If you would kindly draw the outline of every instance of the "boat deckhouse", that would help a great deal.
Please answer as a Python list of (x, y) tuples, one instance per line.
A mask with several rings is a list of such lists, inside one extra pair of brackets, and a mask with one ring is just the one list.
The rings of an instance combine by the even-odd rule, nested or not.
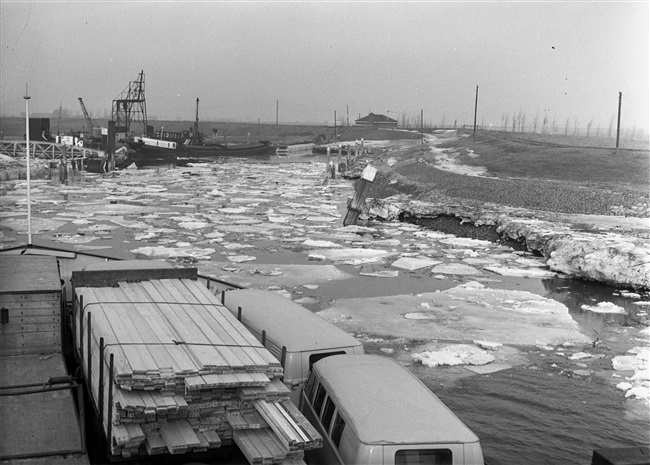
[(397, 127), (398, 121), (384, 115), (378, 114), (370, 113), (366, 116), (355, 120), (355, 125), (366, 126), (385, 127), (389, 127), (393, 128)]

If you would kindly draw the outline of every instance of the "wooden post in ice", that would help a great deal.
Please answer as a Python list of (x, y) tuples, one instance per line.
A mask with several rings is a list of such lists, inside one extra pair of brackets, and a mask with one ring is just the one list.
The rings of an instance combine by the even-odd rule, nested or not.
[(328, 180), (332, 177), (332, 172), (331, 174), (332, 168), (331, 153), (331, 149), (328, 145), (327, 150), (327, 156), (326, 171), (326, 175), (325, 179), (324, 184), (327, 184)]
[(344, 220), (344, 226), (353, 225), (356, 223), (362, 210), (363, 205), (368, 194), (369, 190), (377, 172), (377, 169), (369, 165), (367, 165), (362, 174), (361, 178), (355, 187), (355, 193), (354, 198), (348, 200), (348, 210)]

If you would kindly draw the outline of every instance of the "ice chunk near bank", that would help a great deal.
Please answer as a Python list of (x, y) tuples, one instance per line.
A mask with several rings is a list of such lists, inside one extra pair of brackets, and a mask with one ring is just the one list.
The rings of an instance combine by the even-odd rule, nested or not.
[(622, 307), (618, 306), (613, 303), (609, 302), (599, 302), (596, 306), (582, 305), (581, 309), (597, 313), (606, 313), (621, 314), (625, 314), (626, 310)]
[(619, 286), (650, 287), (650, 246), (642, 239), (625, 237), (615, 234), (595, 237), (592, 235), (583, 237), (577, 236), (568, 238), (559, 239), (546, 246), (552, 250), (548, 263), (551, 269), (575, 276), (603, 282)]
[(424, 257), (415, 258), (417, 257), (401, 257), (391, 264), (394, 267), (404, 269), (411, 271), (431, 266), (437, 265), (443, 262), (436, 260)]
[(135, 254), (139, 254), (151, 257), (170, 258), (170, 259), (177, 258), (192, 258), (209, 260), (211, 255), (217, 251), (211, 248), (202, 249), (197, 247), (185, 247), (177, 248), (162, 246), (157, 246), (153, 247), (149, 246), (147, 247), (142, 247), (130, 250), (131, 253)]
[(395, 270), (382, 270), (378, 271), (368, 271), (364, 272), (364, 271), (360, 272), (359, 275), (364, 276), (374, 277), (389, 278), (393, 278), (398, 277), (399, 273), (399, 271)]
[(546, 278), (552, 278), (558, 275), (558, 273), (551, 271), (541, 269), (537, 268), (528, 268), (528, 269), (508, 267), (491, 266), (487, 266), (483, 269), (493, 272), (502, 276), (522, 277), (543, 279)]
[(320, 240), (316, 240), (308, 239), (301, 243), (305, 246), (310, 247), (334, 248), (341, 248), (343, 247), (339, 244), (330, 241)]
[(231, 256), (227, 256), (226, 259), (230, 261), (235, 263), (239, 263), (256, 260), (257, 258), (253, 256), (243, 255), (233, 255)]
[(445, 366), (470, 365), (484, 365), (494, 361), (494, 357), (483, 350), (477, 347), (464, 344), (449, 345), (438, 351), (426, 351), (410, 355), (415, 361), (419, 362), (428, 367)]
[(309, 252), (309, 256), (321, 256), (333, 261), (339, 261), (356, 260), (362, 263), (370, 263), (375, 262), (388, 256), (394, 255), (394, 253), (385, 250), (366, 248), (339, 248), (337, 249), (321, 249), (323, 250)]
[(481, 348), (487, 350), (495, 350), (504, 345), (502, 343), (486, 341), (482, 340), (475, 340), (472, 342)]
[(211, 223), (206, 222), (194, 221), (183, 221), (185, 222), (180, 222), (179, 221), (178, 226), (183, 229), (196, 230), (203, 229), (211, 226)]
[(494, 246), (493, 242), (488, 241), (468, 238), (452, 237), (450, 238), (441, 239), (439, 242), (444, 244), (451, 245), (455, 247), (467, 247), (482, 248), (486, 248)]
[(471, 267), (471, 266), (458, 263), (450, 263), (446, 264), (441, 264), (433, 267), (431, 270), (434, 273), (440, 274), (459, 275), (474, 275), (481, 274), (481, 272), (475, 268)]

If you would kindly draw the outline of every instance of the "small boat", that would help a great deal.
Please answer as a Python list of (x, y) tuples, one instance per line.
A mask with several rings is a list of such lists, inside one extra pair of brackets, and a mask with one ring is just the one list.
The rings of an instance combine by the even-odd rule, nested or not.
[(221, 157), (242, 157), (271, 155), (273, 148), (269, 141), (262, 141), (250, 143), (232, 144), (219, 143), (213, 138), (205, 138), (198, 130), (199, 119), (198, 114), (199, 98), (196, 102), (196, 118), (192, 133), (186, 133), (187, 137), (179, 137), (179, 133), (170, 133), (171, 137), (166, 137), (161, 133), (161, 138), (138, 137), (127, 142), (130, 148), (134, 149), (141, 158), (177, 159), (182, 162), (211, 161)]
[[(103, 157), (89, 157), (84, 160), (84, 169), (89, 172), (94, 173), (105, 173), (109, 172), (109, 159), (105, 156)], [(114, 161), (116, 169), (125, 169), (133, 163), (133, 156), (135, 152), (131, 149), (125, 146), (123, 146), (114, 151)]]

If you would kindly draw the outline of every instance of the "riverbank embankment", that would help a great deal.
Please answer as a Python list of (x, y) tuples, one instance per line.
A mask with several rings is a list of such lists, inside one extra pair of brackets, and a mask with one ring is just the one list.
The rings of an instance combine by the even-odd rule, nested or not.
[[(609, 150), (576, 148), (559, 163), (552, 147), (533, 145), (513, 149), (513, 141), (484, 136), (478, 143), (450, 131), (429, 138), (425, 144), (395, 147), (388, 143), (364, 161), (379, 168), (362, 217), (389, 221), (397, 218), (435, 228), (444, 221), (447, 228), (455, 223), (459, 226), (452, 232), (479, 238), (479, 231), (491, 230), (492, 240), (521, 246), (544, 257), (550, 269), (567, 275), (623, 287), (650, 289), (650, 183), (647, 152), (630, 152), (614, 158)], [(567, 156), (580, 166), (576, 169), (567, 167)], [(615, 177), (607, 176), (608, 166), (620, 172)], [(476, 227), (475, 234), (467, 229), (468, 223)], [(592, 160), (592, 165), (585, 162), (585, 156)]]

